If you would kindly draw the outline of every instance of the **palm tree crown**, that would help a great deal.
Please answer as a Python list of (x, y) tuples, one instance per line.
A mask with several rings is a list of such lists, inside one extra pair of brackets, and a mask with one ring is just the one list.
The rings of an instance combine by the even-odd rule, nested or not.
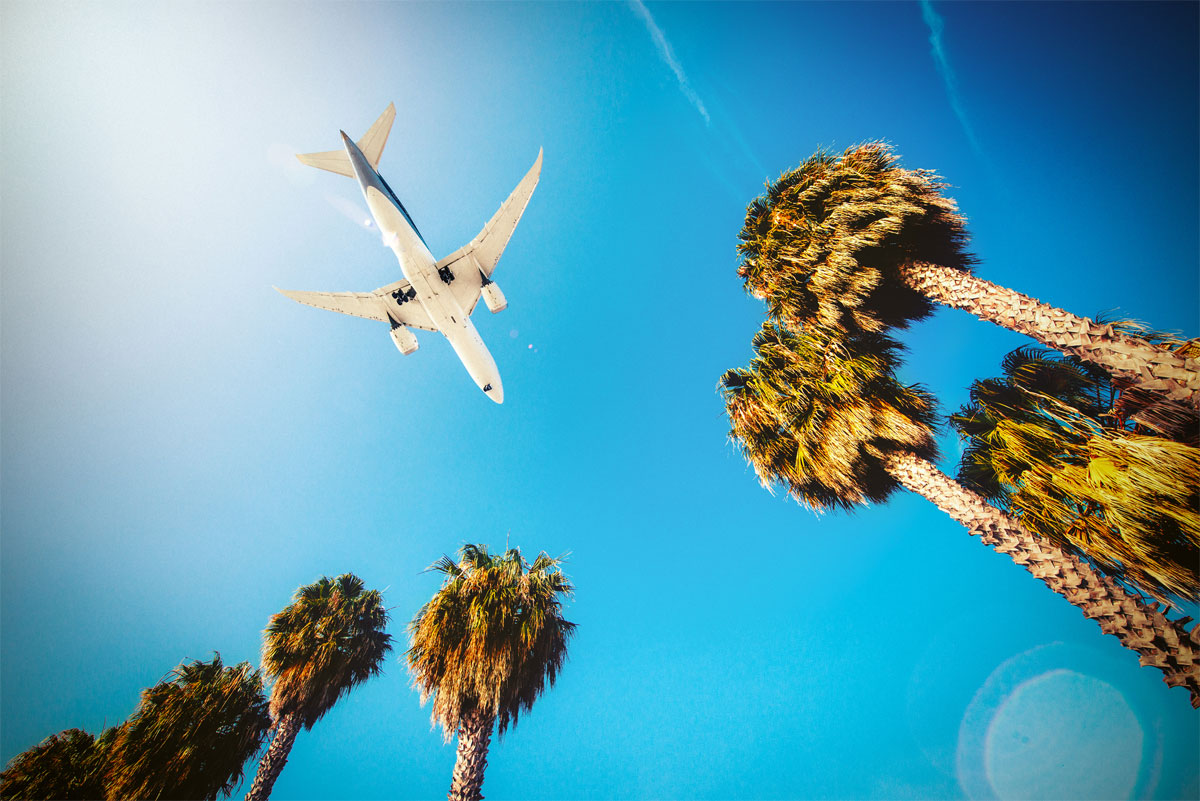
[(391, 649), (391, 636), (384, 632), (388, 617), (378, 590), (364, 591), (364, 581), (352, 574), (344, 574), (334, 579), (324, 577), (297, 590), (292, 604), (273, 616), (264, 632), (262, 666), (267, 675), (275, 679), (271, 695), (271, 716), (277, 719), (282, 715), (296, 715), (308, 730), (344, 695), (360, 683), (381, 673), (384, 660)]
[(169, 679), (143, 691), (138, 709), (120, 728), (110, 751), (106, 790), (108, 799), (181, 799), (215, 799), (218, 794), (229, 794), (242, 777), (243, 764), (259, 749), (270, 726), (260, 673), (244, 662), (234, 667), (224, 667), (218, 653), (210, 662), (192, 661), (176, 667)]
[(738, 271), (748, 292), (768, 302), (770, 315), (793, 327), (811, 320), (824, 327), (877, 332), (927, 316), (933, 310), (930, 300), (907, 285), (897, 268), (912, 261), (927, 262), (965, 272), (975, 260), (964, 250), (967, 240), (964, 220), (953, 201), (940, 194), (944, 186), (932, 172), (903, 169), (887, 144), (875, 142), (849, 148), (839, 157), (821, 151), (767, 187), (767, 192), (749, 205), (738, 248), (742, 260)]
[(485, 545), (463, 545), (458, 563), (445, 556), (429, 568), (445, 575), (444, 584), (431, 600), (420, 609), (409, 625), (411, 643), (407, 659), (423, 701), (433, 698), (432, 721), (442, 726), (448, 741), (466, 716), (475, 713), (498, 718), (501, 734), (510, 724), (515, 726), (521, 711), (528, 711), (548, 685), (552, 687), (566, 659), (567, 642), (576, 626), (562, 617), (562, 598), (571, 596), (574, 589), (560, 569), (562, 560), (542, 553), (529, 565), (515, 547), (498, 556), (490, 555)]
[(795, 498), (817, 510), (881, 500), (899, 485), (923, 495), (991, 547), (1023, 566), (1138, 654), (1142, 663), (1162, 669), (1168, 686), (1186, 686), (1195, 706), (1200, 706), (1200, 628), (1187, 629), (1184, 621), (1170, 621), (1157, 608), (1128, 593), (1083, 560), (1034, 535), (982, 497), (945, 476), (930, 461), (934, 456), (932, 398), (920, 388), (902, 386), (892, 375), (897, 362), (897, 346), (879, 334), (845, 335), (809, 326), (797, 333), (768, 321), (754, 340), (755, 355), (749, 368), (725, 372), (721, 385), (731, 422), (731, 435), (768, 489), (782, 483)]
[(108, 750), (116, 734), (116, 728), (107, 728), (98, 738), (76, 727), (50, 736), (40, 743), (12, 758), (0, 777), (0, 799), (59, 799), (65, 801), (103, 798), (105, 794), (103, 780)]
[[(950, 419), (968, 443), (959, 470), (960, 481), (1013, 512), (1028, 530), (1093, 559), (1105, 571), (1162, 600), (1172, 595), (1195, 601), (1200, 593), (1200, 447), (1153, 435), (1136, 422), (1150, 410), (1168, 408), (1162, 402), (1148, 408), (1122, 402), (1106, 373), (1081, 361), (1034, 348), (1020, 348), (1003, 359), (1004, 376), (973, 383), (970, 402)], [(1170, 403), (1172, 413), (1192, 407)], [(1163, 414), (1155, 413), (1151, 422), (1161, 422)]]
[(807, 324), (848, 332), (881, 332), (928, 315), (933, 301), (966, 311), (982, 319), (1032, 337), (1045, 345), (1103, 366), (1115, 378), (1166, 398), (1200, 408), (1200, 363), (1187, 353), (1068, 312), (971, 275), (972, 258), (964, 250), (968, 235), (954, 202), (942, 195), (943, 183), (931, 172), (902, 169), (887, 144), (876, 142), (853, 147), (836, 157), (821, 151), (768, 187), (765, 195), (751, 202), (738, 240), (742, 261), (738, 271), (748, 292), (767, 301), (769, 315), (792, 329)]
[(932, 429), (936, 421), (933, 397), (919, 386), (904, 386), (894, 378), (900, 346), (884, 335), (869, 333), (847, 338), (810, 326), (797, 333), (767, 321), (753, 340), (754, 356), (748, 368), (728, 370), (720, 381), (731, 423), (730, 435), (755, 469), (764, 487), (783, 485), (794, 498), (818, 511), (836, 507), (847, 509), (868, 501), (881, 502), (899, 485), (883, 461), (893, 453), (910, 453), (927, 460), (937, 458)]

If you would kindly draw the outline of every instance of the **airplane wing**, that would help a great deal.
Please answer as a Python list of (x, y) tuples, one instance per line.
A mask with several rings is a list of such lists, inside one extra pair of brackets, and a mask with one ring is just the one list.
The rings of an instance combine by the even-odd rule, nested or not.
[(385, 322), (395, 321), (411, 327), (429, 331), (438, 331), (420, 304), (410, 299), (401, 303), (398, 299), (402, 295), (407, 298), (411, 287), (406, 279), (368, 293), (291, 291), (276, 288), (282, 294), (300, 303), (327, 310), (358, 317)]
[(490, 277), (529, 201), (539, 181), (543, 155), (539, 148), (539, 154), (534, 164), (505, 202), (472, 241), (437, 263), (438, 268), (448, 267), (455, 276), (451, 287), (463, 308), (469, 312), (478, 301), (482, 280), (479, 275)]

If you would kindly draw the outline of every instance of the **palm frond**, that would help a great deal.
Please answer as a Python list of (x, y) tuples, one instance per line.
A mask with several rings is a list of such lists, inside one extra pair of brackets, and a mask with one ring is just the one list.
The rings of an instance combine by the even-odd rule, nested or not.
[(852, 336), (810, 325), (798, 331), (767, 321), (753, 339), (754, 356), (748, 368), (726, 371), (720, 383), (731, 425), (730, 436), (754, 468), (765, 488), (783, 487), (795, 499), (817, 511), (882, 501), (898, 486), (881, 464), (889, 454), (899, 451), (934, 459), (936, 452), (931, 430), (937, 423), (932, 396), (918, 385), (904, 386), (893, 378), (899, 363), (900, 344), (879, 333), (862, 333)]
[(112, 738), (106, 769), (105, 781), (108, 798), (211, 798), (229, 794), (241, 779), (244, 763), (259, 750), (270, 725), (261, 677), (248, 663), (226, 668), (217, 653), (210, 662), (188, 661), (174, 669), (169, 679), (143, 691), (140, 705)]
[(953, 202), (942, 195), (944, 185), (934, 173), (902, 169), (890, 146), (883, 142), (869, 142), (849, 148), (838, 157), (822, 150), (766, 187), (766, 193), (750, 203), (739, 238), (740, 274), (748, 292), (767, 301), (769, 314), (792, 328), (812, 324), (849, 331), (879, 332), (929, 315), (932, 304), (899, 280), (897, 268), (914, 260), (967, 271), (975, 260), (965, 250), (967, 239), (964, 221)]
[[(455, 570), (443, 570), (447, 577), (438, 593), (417, 612), (409, 626), (411, 644), (407, 654), (408, 663), (423, 702), (433, 698), (432, 719), (450, 740), (465, 715), (478, 711), (497, 717), (501, 734), (518, 721), (547, 687), (553, 686), (566, 658), (566, 645), (576, 626), (562, 617), (562, 602), (575, 590), (561, 570), (562, 557), (553, 558), (542, 552), (528, 565), (517, 548), (509, 548), (502, 556), (490, 556), (485, 545), (463, 545)], [(453, 561), (444, 556), (437, 564)]]
[(283, 714), (299, 714), (306, 728), (311, 728), (342, 697), (359, 684), (381, 673), (386, 656), (391, 650), (391, 637), (385, 631), (389, 617), (381, 595), (377, 590), (366, 591), (364, 583), (357, 575), (346, 573), (334, 579), (325, 577), (297, 589), (292, 604), (272, 617), (264, 633), (262, 664), (267, 675), (274, 679), (271, 696), (271, 715), (276, 718)]
[[(1159, 399), (1143, 404), (1139, 389), (1121, 388), (1104, 372), (1074, 358), (1035, 348), (1020, 348), (1004, 358), (1002, 377), (974, 382), (969, 403), (949, 418), (967, 444), (959, 468), (959, 480), (1016, 514), (1027, 529), (1095, 562), (1098, 567), (1144, 592), (1169, 603), (1172, 597), (1196, 600), (1200, 594), (1200, 450), (1190, 438), (1153, 436), (1154, 432), (1172, 428), (1195, 429), (1195, 409)], [(1131, 409), (1137, 403), (1142, 415), (1159, 414), (1158, 425), (1148, 426)], [(1109, 323), (1144, 332), (1132, 324)]]

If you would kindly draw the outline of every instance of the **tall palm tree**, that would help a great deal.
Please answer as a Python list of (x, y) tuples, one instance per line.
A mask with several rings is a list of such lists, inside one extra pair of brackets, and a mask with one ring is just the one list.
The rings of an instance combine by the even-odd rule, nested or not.
[(942, 196), (943, 185), (933, 173), (902, 169), (887, 144), (873, 142), (848, 149), (839, 157), (821, 151), (768, 187), (765, 194), (751, 203), (739, 237), (740, 273), (749, 292), (768, 301), (772, 315), (791, 327), (810, 322), (826, 327), (876, 332), (926, 316), (936, 301), (1029, 336), (1047, 346), (1101, 365), (1118, 380), (1200, 406), (1200, 362), (1096, 321), (1080, 317), (971, 275), (972, 258), (964, 250), (968, 234), (953, 201)]
[(921, 494), (991, 546), (1024, 567), (1139, 654), (1143, 663), (1163, 670), (1167, 685), (1187, 687), (1194, 706), (1200, 706), (1200, 627), (1187, 631), (1182, 623), (1168, 620), (1156, 605), (1148, 605), (1079, 558), (1027, 532), (1016, 521), (940, 472), (931, 461), (937, 455), (932, 433), (935, 401), (920, 387), (902, 385), (894, 378), (899, 346), (881, 334), (841, 335), (810, 327), (796, 333), (768, 321), (754, 338), (754, 357), (748, 368), (726, 371), (720, 382), (731, 424), (731, 435), (767, 489), (779, 484), (802, 503), (814, 509), (849, 508), (871, 501), (880, 502), (900, 486)]
[(118, 731), (110, 750), (106, 779), (106, 797), (112, 801), (123, 799), (214, 799), (219, 795), (228, 795), (242, 778), (243, 765), (260, 747), (270, 725), (260, 674), (245, 662), (233, 667), (225, 667), (216, 653), (210, 662), (187, 661), (173, 670), (170, 678), (144, 691), (137, 709)]
[(1019, 348), (1003, 359), (1003, 376), (973, 383), (970, 402), (949, 419), (968, 444), (960, 464), (959, 481), (1011, 512), (1027, 530), (1090, 559), (1104, 570), (1162, 601), (1171, 596), (1200, 601), (1200, 447), (1154, 435), (1124, 417), (1120, 397), (1105, 374), (1072, 357), (1061, 357), (1036, 348)]
[(116, 735), (116, 728), (107, 728), (98, 738), (76, 727), (50, 736), (38, 744), (12, 758), (0, 777), (0, 799), (60, 799), (74, 801), (103, 798), (105, 794), (103, 778), (107, 762), (108, 749)]
[(386, 655), (391, 651), (391, 636), (384, 632), (388, 618), (379, 590), (364, 591), (364, 581), (349, 572), (334, 579), (326, 577), (297, 589), (292, 603), (271, 618), (264, 634), (262, 662), (264, 672), (274, 680), (269, 706), (275, 729), (269, 748), (263, 756), (246, 801), (266, 800), (286, 762), (300, 726), (310, 730), (336, 702), (357, 685), (381, 673)]
[(432, 721), (442, 726), (447, 743), (457, 733), (457, 756), (448, 797), (450, 801), (479, 801), (492, 729), (498, 718), (500, 735), (517, 722), (520, 712), (529, 710), (548, 685), (552, 687), (566, 659), (567, 642), (576, 626), (562, 617), (562, 599), (573, 594), (573, 587), (561, 570), (562, 559), (541, 554), (529, 565), (516, 547), (499, 556), (492, 556), (485, 545), (463, 545), (458, 563), (445, 556), (429, 568), (446, 576), (442, 587), (417, 613), (409, 625), (411, 644), (407, 657), (415, 683), (422, 693), (422, 703), (433, 697)]

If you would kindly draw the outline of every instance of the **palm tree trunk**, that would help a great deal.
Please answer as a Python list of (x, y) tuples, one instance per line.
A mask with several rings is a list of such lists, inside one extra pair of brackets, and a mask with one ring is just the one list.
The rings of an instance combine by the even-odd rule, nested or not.
[(1124, 646), (1139, 653), (1141, 665), (1158, 667), (1165, 675), (1164, 680), (1169, 687), (1183, 686), (1189, 690), (1193, 707), (1200, 708), (1200, 626), (1193, 626), (1190, 632), (1184, 627), (1189, 619), (1169, 620), (1156, 604), (1148, 604), (1093, 568), (1089, 563), (1026, 531), (1010, 516), (990, 505), (980, 496), (951, 479), (929, 462), (911, 454), (892, 454), (885, 459), (885, 467), (892, 476), (907, 488), (925, 497), (996, 550), (1007, 555), (1083, 611), (1085, 616), (1098, 622), (1103, 632), (1118, 637)]
[(466, 714), (460, 722), (457, 733), (458, 741), (457, 754), (448, 801), (480, 801), (484, 798), (481, 791), (487, 762), (487, 754), (495, 717), (477, 710)]
[(266, 801), (269, 797), (275, 782), (286, 763), (295, 739), (301, 726), (301, 720), (297, 714), (282, 714), (276, 723), (273, 737), (270, 745), (260, 761), (257, 773), (250, 789), (245, 797), (245, 801)]
[(1200, 407), (1200, 363), (1136, 338), (1114, 332), (1112, 327), (1067, 312), (965, 272), (927, 263), (913, 262), (901, 267), (900, 276), (910, 287), (934, 301), (969, 312), (980, 318), (1026, 335), (1049, 347), (1099, 365), (1120, 381), (1163, 394), (1172, 399)]

